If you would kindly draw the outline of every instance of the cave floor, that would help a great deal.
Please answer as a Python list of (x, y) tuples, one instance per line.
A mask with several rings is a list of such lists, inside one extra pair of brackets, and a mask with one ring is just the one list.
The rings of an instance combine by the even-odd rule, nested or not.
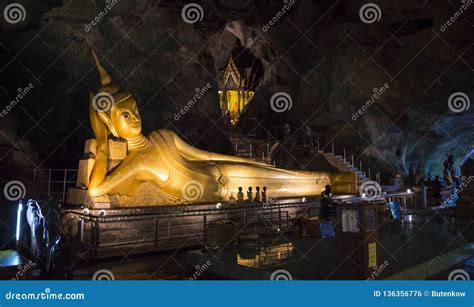
[[(196, 279), (268, 279), (272, 272), (283, 269), (290, 274), (292, 279), (344, 279), (342, 260), (351, 261), (354, 266), (359, 266), (353, 256), (344, 259), (340, 257), (341, 243), (338, 237), (325, 239), (306, 237), (297, 237), (292, 234), (287, 233), (260, 239), (256, 242), (250, 242), (236, 245), (212, 252), (202, 250), (182, 249), (144, 256), (120, 257), (108, 261), (84, 262), (78, 265), (72, 279), (91, 279), (95, 272), (102, 270), (110, 271), (116, 280), (130, 280), (167, 279), (177, 280)], [(410, 215), (405, 215), (403, 222), (388, 220), (380, 225), (378, 239), (378, 265), (386, 263), (377, 275), (377, 279), (446, 279), (452, 270), (460, 268), (468, 272), (474, 278), (474, 219), (450, 217), (450, 212), (434, 211), (426, 211)]]

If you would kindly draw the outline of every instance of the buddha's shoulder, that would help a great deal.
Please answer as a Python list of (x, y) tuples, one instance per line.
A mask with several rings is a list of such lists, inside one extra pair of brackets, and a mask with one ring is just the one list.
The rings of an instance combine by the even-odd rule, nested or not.
[(176, 133), (170, 130), (166, 129), (160, 129), (153, 131), (149, 136), (150, 139), (158, 144), (158, 145), (163, 142), (168, 143), (168, 145), (174, 143), (178, 137)]
[(150, 134), (150, 137), (157, 139), (163, 138), (167, 139), (169, 138), (173, 138), (177, 137), (177, 135), (174, 131), (166, 129), (157, 129)]

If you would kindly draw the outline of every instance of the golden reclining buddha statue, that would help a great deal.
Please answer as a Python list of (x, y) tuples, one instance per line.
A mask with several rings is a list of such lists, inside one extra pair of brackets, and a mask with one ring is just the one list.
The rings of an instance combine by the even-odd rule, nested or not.
[[(313, 172), (281, 169), (251, 159), (208, 152), (190, 146), (172, 131), (163, 129), (152, 132), (148, 137), (142, 134), (142, 124), (136, 100), (130, 93), (121, 91), (114, 85), (110, 76), (101, 65), (97, 56), (93, 53), (102, 84), (97, 95), (90, 94), (90, 119), (95, 137), (95, 151), (87, 187), (89, 198), (94, 202), (109, 202), (113, 207), (154, 206), (184, 203), (218, 202), (236, 198), (240, 186), (244, 192), (250, 187), (267, 187), (269, 197), (295, 197), (319, 195), (326, 185), (331, 183), (331, 179), (340, 178), (341, 174), (332, 175), (326, 172)], [(111, 140), (126, 145), (125, 154), (122, 160), (111, 165), (110, 152)], [(108, 99), (104, 105), (104, 97)]]

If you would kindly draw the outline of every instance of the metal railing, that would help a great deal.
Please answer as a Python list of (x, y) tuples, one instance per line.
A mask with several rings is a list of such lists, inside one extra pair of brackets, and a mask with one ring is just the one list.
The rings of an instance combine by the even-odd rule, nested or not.
[(76, 210), (69, 210), (62, 213), (77, 216), (78, 224), (78, 235), (85, 249), (90, 251), (93, 255), (97, 255), (101, 249), (123, 246), (129, 246), (136, 247), (148, 244), (156, 249), (171, 249), (184, 244), (192, 237), (200, 244), (206, 242), (205, 234), (207, 225), (219, 219), (229, 219), (235, 222), (240, 230), (250, 227), (260, 233), (270, 230), (281, 232), (291, 226), (288, 208), (297, 208), (302, 209), (312, 207), (317, 203), (292, 202), (273, 205), (266, 207), (261, 204), (248, 204), (241, 207), (222, 209), (202, 209), (179, 211), (171, 213), (145, 213), (105, 215), (96, 215)]
[(377, 197), (372, 198), (372, 197), (357, 196), (349, 195), (340, 195), (342, 196), (337, 195), (333, 196), (333, 200), (338, 200), (347, 203), (354, 203), (362, 201), (367, 201), (375, 200), (384, 199), (388, 202), (398, 202), (404, 207), (405, 212), (408, 207), (413, 206), (415, 202), (415, 192), (403, 192), (401, 193), (391, 193), (389, 194), (383, 193)]
[[(46, 183), (47, 185), (47, 196), (56, 195), (60, 195), (63, 201), (65, 201), (68, 187), (76, 186), (77, 178), (77, 169), (35, 169), (33, 172), (33, 182)], [(47, 175), (45, 180), (43, 175)]]

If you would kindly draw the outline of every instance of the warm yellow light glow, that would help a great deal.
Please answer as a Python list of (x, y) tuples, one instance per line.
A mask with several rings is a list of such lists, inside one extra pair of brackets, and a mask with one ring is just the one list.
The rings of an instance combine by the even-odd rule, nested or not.
[(227, 67), (224, 72), (219, 91), (218, 90), (221, 109), (223, 113), (229, 113), (231, 124), (237, 124), (241, 115), (245, 110), (254, 95), (254, 91), (246, 88), (245, 79), (241, 76), (232, 59), (230, 59)]
[[(256, 187), (267, 187), (267, 196), (277, 198), (318, 196), (327, 184), (333, 184), (333, 191), (349, 188), (356, 185), (356, 173), (349, 176), (324, 172), (280, 169), (248, 158), (223, 155), (198, 149), (186, 143), (175, 132), (168, 130), (158, 130), (145, 137), (141, 132), (141, 122), (136, 101), (130, 93), (121, 91), (113, 85), (110, 77), (97, 62), (103, 86), (100, 90), (118, 97), (108, 112), (97, 111), (94, 105), (94, 96), (90, 94), (90, 117), (97, 144), (93, 168), (91, 172), (88, 188), (92, 203), (109, 202), (113, 207), (154, 206), (181, 203), (217, 202), (222, 203), (236, 196), (240, 187), (246, 192), (251, 186), (255, 192)], [(233, 75), (228, 75), (229, 87), (218, 93), (224, 99), (221, 106), (228, 112), (235, 123), (253, 96), (253, 91), (243, 89), (242, 81), (232, 62)], [(109, 170), (111, 160), (109, 156), (113, 151), (120, 154), (121, 150), (110, 145), (108, 138), (113, 135), (126, 141), (125, 155), (121, 163)], [(119, 116), (125, 111), (134, 116), (126, 118)]]

